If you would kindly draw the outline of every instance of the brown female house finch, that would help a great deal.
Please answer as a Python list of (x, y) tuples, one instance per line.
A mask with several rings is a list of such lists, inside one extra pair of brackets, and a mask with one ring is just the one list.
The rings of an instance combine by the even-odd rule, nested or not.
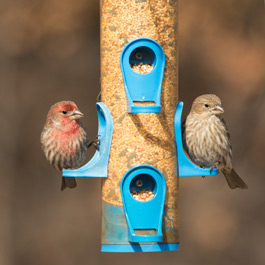
[[(88, 137), (85, 129), (83, 125), (79, 120), (80, 118), (84, 116), (78, 109), (75, 103), (71, 101), (62, 101), (53, 105), (50, 109), (48, 113), (45, 125), (41, 134), (41, 145), (47, 159), (51, 164), (54, 167), (58, 170), (74, 168), (81, 164), (85, 157), (88, 146)], [(76, 187), (76, 182), (74, 177), (62, 177), (61, 191), (67, 187), (72, 188)]]
[(183, 124), (182, 132), (183, 134), (183, 144), (184, 148), (193, 162), (202, 167), (216, 168), (222, 171), (226, 179), (228, 184), (231, 189), (239, 188), (244, 189), (248, 188), (247, 184), (239, 177), (233, 168), (232, 163), (232, 152), (229, 133), (224, 120), (220, 116), (224, 111), (223, 106), (222, 108), (220, 98), (213, 94), (205, 94), (196, 98), (193, 103), (189, 114)]

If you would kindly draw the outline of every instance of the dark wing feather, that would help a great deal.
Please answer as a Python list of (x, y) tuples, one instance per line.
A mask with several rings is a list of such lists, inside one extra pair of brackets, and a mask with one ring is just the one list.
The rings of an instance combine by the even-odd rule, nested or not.
[(223, 124), (226, 130), (226, 132), (229, 144), (230, 150), (232, 151), (231, 139), (230, 134), (228, 130), (228, 128), (224, 119), (220, 117), (219, 118)]
[(187, 154), (189, 155), (189, 154), (186, 142), (186, 125), (185, 127), (186, 121), (186, 117), (181, 124), (181, 129), (182, 137), (183, 147)]

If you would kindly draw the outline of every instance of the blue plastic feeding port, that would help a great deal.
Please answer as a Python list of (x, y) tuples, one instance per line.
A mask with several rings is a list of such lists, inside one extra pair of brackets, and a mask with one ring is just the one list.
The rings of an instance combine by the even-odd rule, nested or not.
[[(147, 165), (140, 165), (129, 170), (123, 177), (121, 184), (121, 192), (124, 208), (124, 212), (126, 217), (128, 228), (128, 235), (129, 241), (135, 243), (156, 242), (160, 242), (163, 240), (162, 227), (162, 222), (166, 190), (166, 181), (160, 171), (154, 167)], [(144, 190), (152, 192), (154, 196), (148, 200), (142, 201), (132, 196)]]
[[(161, 110), (160, 99), (165, 63), (165, 55), (161, 46), (154, 40), (147, 38), (139, 38), (128, 43), (124, 48), (121, 54), (120, 61), (124, 84), (128, 102), (127, 107), (128, 112), (133, 113), (159, 113)], [(150, 66), (151, 71), (144, 74), (137, 72), (133, 70), (134, 66), (139, 66), (144, 64)], [(147, 105), (134, 105), (140, 102), (143, 103), (152, 103)]]
[(177, 150), (178, 166), (179, 177), (194, 176), (204, 176), (217, 175), (218, 173), (217, 169), (215, 168), (212, 169), (208, 168), (202, 168), (193, 163), (186, 155), (183, 149), (182, 137), (181, 124), (181, 120), (183, 108), (183, 102), (178, 102), (175, 114), (174, 126), (175, 128), (175, 134)]
[(95, 153), (91, 160), (81, 167), (77, 169), (70, 170), (66, 169), (61, 172), (64, 177), (95, 177), (106, 178), (108, 174), (108, 163), (111, 144), (113, 131), (113, 121), (112, 116), (110, 112), (104, 103), (100, 102), (96, 104), (98, 116), (98, 137), (99, 141), (98, 148)]

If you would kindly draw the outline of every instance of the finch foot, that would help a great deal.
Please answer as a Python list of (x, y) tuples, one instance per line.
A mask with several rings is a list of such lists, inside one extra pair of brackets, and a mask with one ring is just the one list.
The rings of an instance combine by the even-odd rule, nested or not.
[[(206, 167), (202, 166), (199, 166), (199, 167), (204, 169)], [(204, 179), (206, 176), (200, 176)]]
[(218, 161), (216, 162), (215, 163), (211, 168), (210, 166), (210, 172), (211, 174), (213, 169), (217, 169), (218, 172), (219, 170), (219, 165), (220, 163)]
[(98, 139), (98, 137), (94, 140), (89, 142), (88, 144), (88, 148), (92, 146), (93, 145), (97, 151), (98, 150), (99, 150), (100, 139)]
[(97, 97), (97, 102), (101, 102), (101, 93), (100, 91)]

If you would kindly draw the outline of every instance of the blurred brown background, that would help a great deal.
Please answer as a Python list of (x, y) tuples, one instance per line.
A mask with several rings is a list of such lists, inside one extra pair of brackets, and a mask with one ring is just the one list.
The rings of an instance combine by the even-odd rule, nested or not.
[(48, 0), (44, 1), (30, 0), (19, 1), (1, 0), (0, 7), (0, 106), (1, 110), (0, 153), (1, 172), (0, 193), (0, 264), (6, 265), (113, 264), (171, 264), (186, 265), (223, 264), (260, 265), (265, 264), (264, 246), (265, 242), (265, 176), (265, 34), (265, 8), (262, 0), (243, 1), (219, 0), (179, 0), (179, 99), (185, 102), (184, 111), (186, 115), (193, 99), (203, 93), (215, 93), (221, 97), (225, 110), (225, 117), (232, 136), (235, 169), (250, 187), (247, 191), (229, 190), (223, 176), (200, 178), (180, 178), (181, 251), (175, 252), (128, 254), (100, 253), (101, 215), (100, 180), (90, 179), (78, 179), (78, 189), (59, 192), (60, 176), (46, 161), (40, 147), (39, 137), (49, 106), (58, 101), (71, 98), (85, 114), (83, 121), (92, 139), (97, 133), (97, 119), (95, 101), (100, 88), (99, 55), (99, 2), (95, 0)]

